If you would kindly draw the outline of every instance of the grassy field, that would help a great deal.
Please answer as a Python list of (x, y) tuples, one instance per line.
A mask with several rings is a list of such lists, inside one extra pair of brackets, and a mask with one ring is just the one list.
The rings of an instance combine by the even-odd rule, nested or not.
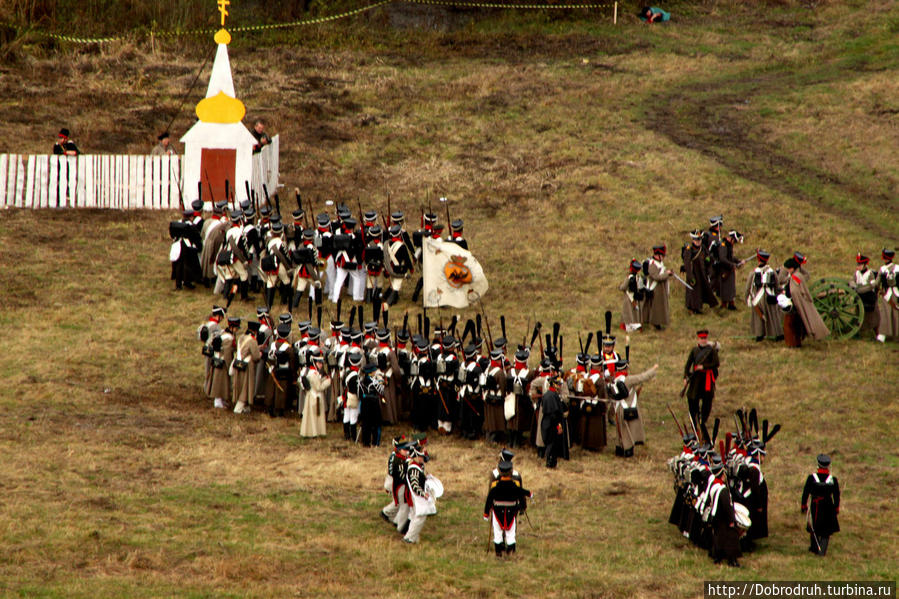
[[(427, 595), (445, 597), (701, 597), (703, 580), (896, 580), (899, 472), (896, 431), (899, 346), (861, 340), (816, 342), (796, 351), (749, 338), (747, 310), (687, 316), (680, 288), (672, 290), (672, 327), (631, 336), (632, 361), (638, 371), (659, 362), (660, 373), (641, 396), (649, 443), (630, 461), (579, 451), (550, 473), (526, 450), (515, 461), (537, 499), (519, 529), (520, 554), (500, 564), (487, 550), (487, 526), (479, 517), (497, 446), (434, 438), (430, 467), (448, 490), (417, 547), (408, 547), (379, 519), (386, 450), (347, 446), (336, 427), (325, 441), (301, 440), (298, 420), (216, 413), (201, 396), (202, 361), (193, 332), (215, 299), (205, 291), (171, 293), (166, 225), (172, 214), (8, 211), (0, 214), (0, 322), (7, 332), (0, 343), (0, 447), (6, 458), (0, 465), (0, 589), (6, 597), (326, 597)], [(414, 220), (426, 198), (446, 195), (491, 283), (484, 305), (494, 322), (504, 313), (513, 340), (525, 334), (526, 322), (562, 322), (567, 365), (573, 363), (577, 334), (598, 330), (606, 308), (617, 312), (628, 259), (646, 256), (653, 243), (668, 243), (672, 266), (687, 233), (716, 213), (747, 236), (740, 258), (764, 246), (779, 264), (795, 249), (809, 255), (811, 276), (850, 276), (858, 249), (876, 258), (881, 247), (898, 245), (899, 105), (895, 92), (899, 20), (893, 4), (708, 2), (692, 7), (676, 5), (672, 24), (646, 28), (627, 15), (616, 28), (605, 18), (538, 18), (500, 14), (441, 33), (388, 31), (378, 14), (330, 27), (235, 40), (230, 51), (237, 95), (282, 138), (282, 180), (322, 206), (325, 199), (343, 199), (384, 210), (387, 195)], [(7, 152), (47, 152), (59, 127), (67, 124), (84, 152), (145, 152), (173, 116), (175, 138), (193, 123), (192, 108), (205, 91), (205, 74), (180, 113), (177, 107), (210, 48), (170, 43), (154, 50), (135, 43), (65, 52), (19, 44), (0, 67), (0, 136)], [(753, 407), (784, 428), (769, 448), (770, 537), (735, 570), (717, 566), (666, 523), (673, 494), (665, 462), (680, 446), (665, 404), (686, 412), (677, 396), (685, 356), (702, 326), (723, 344), (719, 391), (713, 413), (728, 422), (735, 407)], [(799, 504), (801, 488), (818, 452), (830, 452), (844, 493), (840, 532), (824, 560), (810, 556)], [(231, 312), (248, 318), (256, 303), (236, 303)]]

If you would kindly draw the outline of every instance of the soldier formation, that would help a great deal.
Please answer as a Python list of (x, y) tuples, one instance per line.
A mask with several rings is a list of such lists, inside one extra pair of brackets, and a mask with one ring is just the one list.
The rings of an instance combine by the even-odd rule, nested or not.
[[(733, 229), (724, 234), (722, 215), (709, 218), (710, 228), (690, 231), (690, 241), (681, 248), (683, 279), (664, 264), (668, 246), (661, 244), (652, 247), (652, 256), (642, 261), (633, 258), (629, 261), (627, 278), (617, 288), (624, 293), (620, 329), (631, 331), (652, 327), (661, 330), (670, 323), (669, 282), (673, 279), (685, 286), (685, 306), (689, 314), (702, 314), (706, 306), (737, 310), (737, 273), (753, 256), (740, 259), (734, 256), (735, 248), (744, 241), (743, 234)], [(800, 347), (804, 338), (823, 339), (830, 332), (816, 309), (809, 291), (810, 276), (807, 269), (807, 257), (797, 251), (778, 268), (770, 266), (771, 253), (762, 249), (755, 250), (757, 265), (748, 275), (742, 296), (750, 310), (750, 332), (758, 342), (768, 339), (783, 341), (790, 347)], [(883, 264), (876, 270), (869, 268), (870, 259), (859, 252), (856, 257), (857, 268), (849, 284), (861, 297), (864, 307), (864, 320), (860, 332), (873, 331), (876, 341), (884, 342), (888, 337), (899, 340), (899, 266), (893, 263), (895, 251), (884, 248), (881, 253)]]
[(761, 469), (768, 443), (779, 431), (781, 425), (775, 425), (769, 431), (767, 419), (763, 421), (760, 437), (757, 413), (754, 408), (747, 414), (743, 409), (734, 414), (738, 429), (729, 433), (716, 444), (720, 421), (716, 419), (713, 433), (709, 438), (694, 428), (682, 429), (678, 423), (683, 440), (682, 452), (667, 462), (674, 476), (675, 497), (668, 522), (675, 525), (683, 535), (700, 548), (706, 549), (717, 564), (725, 559), (730, 566), (738, 567), (741, 554), (752, 549), (755, 541), (768, 536), (767, 514), (768, 494), (767, 483)]
[[(403, 229), (403, 213), (393, 212), (386, 236), (373, 212), (361, 212), (362, 228), (343, 205), (334, 218), (320, 213), (315, 230), (304, 226), (305, 213), (300, 206), (287, 228), (266, 210), (254, 224), (252, 207), (223, 216), (224, 205), (218, 204), (213, 218), (204, 223), (197, 205), (169, 228), (178, 246), (172, 277), (186, 287), (195, 268), (228, 302), (216, 307), (197, 331), (206, 361), (205, 393), (216, 408), (232, 407), (237, 414), (261, 409), (274, 417), (298, 412), (302, 437), (326, 436), (328, 422), (342, 422), (345, 440), (369, 446), (380, 446), (382, 426), (409, 423), (420, 433), (418, 439), (395, 438), (384, 485), (392, 500), (380, 513), (412, 543), (417, 542), (427, 515), (436, 513), (434, 497), (440, 483), (425, 473), (425, 434), (453, 435), (516, 447), (530, 445), (551, 469), (575, 446), (598, 451), (614, 441), (614, 455), (627, 458), (646, 440), (637, 396), (659, 367), (631, 374), (629, 338), (622, 358), (611, 332), (611, 312), (605, 313), (605, 333), (588, 334), (570, 369), (563, 366), (563, 336), (558, 322), (546, 333), (539, 322), (510, 350), (504, 317), (500, 316), (500, 336), (494, 339), (486, 316), (434, 326), (423, 311), (414, 333), (406, 311), (401, 326), (391, 326), (389, 307), (396, 303), (405, 279), (419, 267), (422, 235), (439, 236), (442, 229), (433, 214), (423, 214), (422, 229), (410, 236)], [(737, 566), (739, 556), (767, 534), (767, 484), (761, 470), (767, 443), (781, 427), (764, 422), (761, 437), (755, 411), (737, 414), (738, 428), (715, 446), (720, 420), (709, 426), (718, 375), (720, 347), (703, 328), (685, 362), (683, 395), (687, 400), (690, 426), (683, 429), (683, 452), (668, 462), (675, 475), (676, 497), (669, 521), (716, 560)], [(735, 259), (732, 250), (743, 238), (736, 230), (721, 237), (722, 218), (714, 217), (709, 231), (691, 233), (691, 242), (682, 249), (684, 280), (665, 265), (666, 245), (653, 246), (651, 259), (630, 262), (628, 277), (618, 288), (625, 293), (621, 328), (628, 331), (669, 325), (668, 283), (673, 278), (687, 286), (686, 308), (700, 314), (706, 305), (736, 309), (736, 272), (747, 260)], [(750, 327), (757, 342), (769, 337), (797, 347), (805, 337), (821, 338), (829, 334), (810, 299), (805, 257), (797, 251), (778, 270), (769, 266), (771, 254), (759, 248), (743, 294), (751, 310)], [(859, 254), (853, 284), (866, 306), (865, 326), (880, 340), (899, 334), (898, 273), (892, 250), (883, 250), (883, 267), (871, 271), (868, 258)], [(505, 448), (490, 484), (483, 516), (491, 522), (491, 538), (497, 557), (515, 552), (515, 522), (530, 498), (511, 462), (512, 452)], [(830, 534), (838, 530), (839, 489), (820, 455), (821, 468), (805, 485), (803, 512), (812, 496), (809, 523), (812, 551), (824, 556)], [(237, 293), (246, 299), (251, 289), (264, 289), (265, 302), (248, 323), (226, 314)], [(344, 285), (353, 302), (346, 324), (341, 319)], [(334, 304), (327, 331), (322, 326), (324, 296)], [(286, 308), (275, 323), (270, 314), (277, 292)], [(295, 323), (294, 312), (306, 297), (309, 318)], [(453, 240), (464, 246), (460, 221), (454, 221)]]
[[(171, 222), (173, 276), (175, 290), (201, 283), (221, 295), (227, 307), (237, 298), (250, 302), (250, 293), (260, 293), (267, 308), (272, 311), (278, 302), (292, 315), (307, 300), (308, 318), (312, 319), (313, 305), (322, 306), (325, 297), (334, 305), (343, 297), (351, 298), (356, 305), (370, 305), (375, 318), (398, 301), (405, 281), (421, 270), (423, 238), (442, 238), (444, 229), (436, 213), (422, 211), (420, 228), (409, 234), (403, 211), (390, 211), (387, 220), (375, 210), (359, 210), (355, 216), (346, 204), (337, 205), (334, 213), (322, 212), (316, 215), (312, 225), (297, 191), (297, 209), (291, 213), (290, 222), (281, 222), (279, 199), (275, 198), (276, 210), (267, 202), (257, 210), (253, 202), (244, 201), (235, 209), (226, 201), (214, 202), (211, 215), (203, 219), (203, 201), (196, 200), (180, 221)], [(446, 199), (440, 198), (446, 207), (446, 216), (450, 231), (445, 240), (468, 250), (461, 218), (451, 220)], [(420, 276), (412, 294), (412, 301), (417, 301), (423, 287)]]
[[(542, 335), (542, 323), (534, 326), (529, 344), (521, 343), (510, 357), (504, 316), (499, 317), (501, 336), (493, 339), (485, 316), (467, 321), (459, 337), (455, 316), (448, 327), (432, 326), (429, 318), (419, 314), (417, 334), (412, 333), (407, 313), (400, 327), (389, 328), (388, 312), (381, 312), (382, 321), (365, 321), (362, 306), (352, 308), (349, 323), (332, 320), (326, 333), (321, 328), (322, 309), (317, 310), (318, 320), (294, 322), (291, 314), (285, 311), (274, 324), (267, 306), (258, 306), (255, 320), (247, 321), (242, 332), (242, 319), (227, 316), (227, 307), (215, 306), (197, 331), (205, 361), (204, 391), (216, 408), (232, 407), (237, 414), (259, 409), (274, 417), (296, 412), (303, 418), (299, 433), (307, 438), (326, 435), (326, 422), (343, 422), (344, 438), (368, 446), (380, 446), (382, 426), (408, 422), (419, 431), (477, 439), (513, 447), (530, 444), (551, 469), (559, 458), (568, 459), (571, 445), (599, 451), (607, 445), (607, 425), (615, 426), (615, 455), (630, 457), (645, 438), (637, 397), (643, 385), (657, 374), (658, 364), (642, 373), (631, 373), (629, 341), (623, 358), (615, 349), (616, 339), (611, 334), (611, 312), (606, 312), (606, 334), (596, 333), (602, 349), (591, 355), (592, 331), (581, 344), (574, 368), (565, 369), (561, 358), (564, 340), (559, 323), (553, 323), (553, 332)], [(539, 364), (534, 368), (530, 361), (539, 340)], [(339, 318), (342, 300), (338, 300), (335, 313)]]

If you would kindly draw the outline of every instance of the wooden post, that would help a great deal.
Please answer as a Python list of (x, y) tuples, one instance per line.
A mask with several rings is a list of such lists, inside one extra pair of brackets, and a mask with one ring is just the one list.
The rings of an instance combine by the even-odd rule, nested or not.
[(616, 1), (614, 4), (613, 20), (613, 24), (617, 25), (618, 2)]

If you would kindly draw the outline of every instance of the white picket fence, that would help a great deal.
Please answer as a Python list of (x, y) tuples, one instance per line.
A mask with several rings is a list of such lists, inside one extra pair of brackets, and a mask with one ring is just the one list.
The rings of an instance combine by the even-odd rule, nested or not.
[[(115, 155), (82, 155), (76, 156), (0, 154), (0, 208), (96, 208), (119, 209), (176, 209), (180, 208), (181, 156)], [(251, 186), (259, 198), (263, 198), (262, 183), (266, 184), (270, 194), (278, 188), (278, 136), (272, 144), (253, 156), (253, 173)]]

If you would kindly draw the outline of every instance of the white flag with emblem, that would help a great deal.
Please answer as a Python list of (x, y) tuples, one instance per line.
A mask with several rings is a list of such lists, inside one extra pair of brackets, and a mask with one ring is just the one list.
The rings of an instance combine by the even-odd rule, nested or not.
[(455, 244), (441, 239), (424, 238), (422, 242), (423, 260), (423, 307), (428, 308), (446, 306), (460, 308), (465, 308), (482, 297), (488, 289), (488, 283), (481, 266), (471, 253)]

